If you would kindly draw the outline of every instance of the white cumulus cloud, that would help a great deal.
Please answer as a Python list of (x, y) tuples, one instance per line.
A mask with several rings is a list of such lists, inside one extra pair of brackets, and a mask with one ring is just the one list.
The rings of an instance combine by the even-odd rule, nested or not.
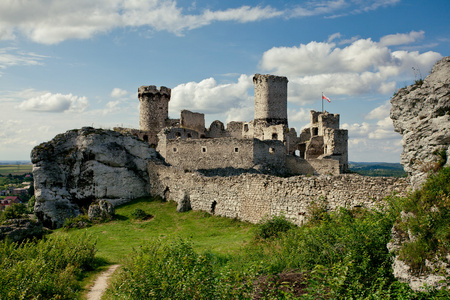
[(369, 120), (378, 119), (383, 119), (387, 117), (389, 117), (391, 105), (389, 101), (387, 101), (382, 105), (377, 107), (371, 111), (366, 115), (365, 119)]
[(214, 78), (205, 79), (199, 82), (191, 82), (179, 85), (172, 89), (172, 94), (170, 104), (170, 111), (176, 113), (183, 109), (187, 109), (209, 114), (214, 114), (225, 113), (234, 108), (241, 108), (243, 104), (244, 106), (245, 100), (249, 98), (248, 91), (253, 85), (252, 81), (252, 77), (245, 75), (241, 75), (236, 83), (218, 84)]
[(351, 96), (367, 94), (388, 94), (394, 91), (399, 79), (411, 78), (411, 67), (427, 71), (442, 57), (439, 53), (430, 51), (423, 53), (402, 50), (396, 51), (391, 50), (388, 45), (408, 43), (412, 42), (423, 37), (424, 33), (413, 31), (407, 34), (392, 35), (381, 38), (381, 42), (376, 42), (370, 39), (358, 39), (344, 47), (339, 47), (333, 41), (340, 38), (340, 34), (334, 34), (329, 37), (329, 42), (321, 42), (313, 41), (307, 44), (291, 47), (275, 47), (266, 51), (260, 62), (260, 68), (265, 71), (289, 77), (289, 91), (290, 101), (305, 104), (315, 101), (318, 93), (323, 91), (330, 95), (346, 95)]
[(11, 40), (23, 35), (36, 42), (47, 44), (55, 44), (70, 39), (88, 39), (100, 34), (119, 28), (136, 28), (140, 27), (182, 35), (188, 30), (206, 26), (214, 22), (237, 22), (242, 23), (259, 21), (274, 18), (294, 18), (315, 16), (334, 17), (341, 15), (361, 13), (395, 4), (400, 0), (367, 0), (349, 1), (343, 0), (309, 1), (280, 9), (270, 6), (253, 6), (245, 5), (220, 10), (204, 9), (198, 8), (198, 14), (187, 13), (198, 7), (195, 3), (184, 8), (175, 0), (43, 0), (1, 0), (0, 5), (0, 40)]
[(127, 91), (119, 88), (114, 88), (111, 93), (110, 96), (113, 98), (120, 98), (125, 96), (129, 93)]
[(423, 31), (411, 31), (410, 33), (404, 34), (399, 34), (401, 33), (396, 34), (388, 35), (381, 38), (379, 44), (385, 46), (399, 45), (408, 44), (412, 43), (420, 39), (424, 39), (425, 32)]
[(22, 102), (19, 106), (19, 108), (26, 111), (49, 112), (81, 112), (85, 110), (88, 106), (88, 101), (86, 97), (80, 97), (69, 94), (64, 95), (59, 93), (53, 94), (48, 92), (43, 94), (39, 96), (34, 97)]

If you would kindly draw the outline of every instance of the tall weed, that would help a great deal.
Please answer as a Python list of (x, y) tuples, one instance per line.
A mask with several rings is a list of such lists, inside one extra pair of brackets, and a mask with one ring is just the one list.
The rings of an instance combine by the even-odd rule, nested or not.
[(210, 253), (197, 254), (190, 243), (184, 240), (178, 239), (171, 241), (154, 240), (136, 250), (130, 259), (125, 263), (121, 272), (116, 276), (107, 292), (108, 299), (251, 299), (253, 268), (247, 273), (236, 272), (227, 267), (216, 268), (214, 255)]
[(24, 244), (10, 243), (6, 241), (0, 243), (0, 299), (72, 299), (76, 298), (76, 294), (80, 289), (77, 282), (83, 271), (87, 270), (92, 268), (94, 264), (95, 244), (90, 236), (85, 235), (81, 235), (73, 238), (54, 236), (46, 240), (24, 242)]

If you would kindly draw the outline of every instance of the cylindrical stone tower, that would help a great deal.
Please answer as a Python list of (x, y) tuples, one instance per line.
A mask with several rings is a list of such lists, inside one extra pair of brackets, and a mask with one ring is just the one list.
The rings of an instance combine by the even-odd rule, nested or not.
[(253, 78), (253, 82), (255, 86), (255, 121), (259, 123), (264, 122), (269, 125), (273, 125), (282, 124), (287, 125), (287, 86), (288, 80), (286, 77), (271, 75), (266, 75), (256, 74)]
[(159, 90), (155, 86), (151, 85), (152, 86), (143, 86), (139, 87), (138, 92), (138, 96), (140, 103), (140, 110), (139, 129), (143, 131), (158, 131), (165, 127), (166, 127), (166, 121), (168, 118), (168, 104), (170, 100), (171, 93), (171, 89), (163, 86), (161, 86)]

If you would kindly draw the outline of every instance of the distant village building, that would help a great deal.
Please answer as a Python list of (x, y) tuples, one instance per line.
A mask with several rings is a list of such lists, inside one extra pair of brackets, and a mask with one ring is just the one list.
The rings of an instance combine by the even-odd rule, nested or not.
[(15, 188), (12, 190), (12, 194), (15, 195), (28, 195), (29, 191), (29, 186), (28, 188), (24, 187), (26, 188)]
[(7, 196), (3, 199), (0, 199), (0, 209), (3, 210), (7, 207), (14, 203), (22, 203), (22, 199), (20, 197), (16, 196)]
[(339, 114), (311, 111), (310, 126), (297, 135), (296, 130), (288, 127), (287, 106), (287, 90), (288, 78), (279, 76), (256, 74), (253, 79), (255, 87), (255, 119), (247, 122), (229, 122), (226, 127), (219, 121), (212, 122), (209, 128), (205, 128), (204, 114), (185, 110), (181, 111), (180, 119), (168, 119), (168, 110), (171, 92), (168, 87), (142, 86), (137, 90), (140, 103), (140, 129), (114, 128), (117, 131), (134, 135), (154, 146), (168, 164), (187, 170), (217, 170), (229, 168), (236, 169), (254, 169), (264, 172), (285, 175), (314, 174), (330, 174), (337, 175), (348, 170), (348, 131), (339, 128)]

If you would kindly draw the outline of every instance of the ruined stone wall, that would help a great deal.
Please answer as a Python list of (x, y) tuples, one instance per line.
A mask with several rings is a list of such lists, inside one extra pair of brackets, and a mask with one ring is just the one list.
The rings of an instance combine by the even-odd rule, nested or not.
[(288, 81), (286, 77), (256, 74), (253, 79), (253, 82), (255, 86), (255, 120), (263, 120), (271, 124), (287, 124), (287, 85)]
[(283, 214), (297, 224), (302, 224), (306, 219), (308, 206), (314, 201), (322, 201), (329, 210), (335, 210), (339, 207), (351, 208), (360, 206), (373, 207), (381, 202), (383, 198), (394, 192), (405, 192), (408, 184), (405, 178), (366, 177), (354, 174), (338, 175), (340, 176), (323, 175), (316, 177), (298, 176), (286, 178), (257, 174), (243, 174), (238, 176), (220, 177), (208, 177), (195, 173), (186, 173), (181, 169), (150, 163), (149, 168), (150, 180), (152, 184), (151, 193), (179, 202), (184, 199), (189, 199), (192, 209), (212, 212), (217, 215), (257, 223), (266, 216), (271, 216)]
[(245, 122), (241, 122), (231, 121), (233, 122), (229, 122), (227, 125), (226, 131), (228, 132), (229, 136), (240, 139), (243, 137), (244, 123)]
[(204, 133), (205, 129), (205, 121), (204, 114), (200, 113), (192, 112), (187, 110), (183, 110), (181, 111), (180, 122), (180, 127), (194, 130), (200, 133)]
[(324, 154), (327, 155), (333, 155), (338, 156), (339, 162), (341, 166), (341, 172), (345, 172), (348, 168), (348, 130), (342, 129), (333, 129), (327, 128), (324, 132), (324, 143), (325, 147)]
[(225, 130), (225, 128), (224, 124), (220, 121), (218, 120), (216, 120), (212, 122), (209, 128), (205, 133), (206, 137), (211, 138), (218, 138), (227, 137), (231, 136), (230, 133)]
[(340, 166), (339, 160), (331, 159), (312, 159), (306, 160), (299, 157), (290, 155), (286, 157), (286, 166), (288, 174), (303, 175), (316, 175), (320, 174), (339, 175), (340, 173)]
[(253, 160), (254, 164), (259, 166), (263, 171), (268, 172), (272, 174), (285, 174), (286, 156), (286, 149), (284, 145), (281, 141), (277, 140), (259, 141), (261, 140), (253, 139)]
[(148, 131), (144, 131), (136, 129), (125, 128), (119, 127), (114, 127), (113, 130), (122, 134), (135, 136), (151, 145), (154, 149), (158, 143), (158, 141), (157, 132), (153, 130)]
[(280, 124), (278, 125), (274, 125), (263, 128), (263, 139), (266, 140), (274, 140), (285, 141), (286, 139), (286, 134), (288, 129), (286, 125)]
[(172, 165), (188, 170), (223, 168), (231, 167), (234, 168), (249, 168), (253, 167), (253, 140), (239, 140), (231, 138), (218, 138), (216, 139), (180, 140), (166, 140), (165, 146), (166, 150), (164, 157), (166, 162)]
[(339, 129), (339, 114), (330, 114), (326, 112), (322, 114), (321, 113), (318, 117), (319, 129), (319, 135), (324, 135), (327, 128), (335, 129)]
[(157, 151), (158, 150), (168, 164), (187, 170), (218, 169), (228, 168), (243, 169), (249, 169), (259, 165), (258, 167), (265, 171), (274, 170), (284, 171), (285, 161), (285, 148), (282, 142), (278, 141), (261, 141), (254, 139), (247, 139), (241, 140), (233, 138), (199, 139), (168, 139), (161, 136)]

